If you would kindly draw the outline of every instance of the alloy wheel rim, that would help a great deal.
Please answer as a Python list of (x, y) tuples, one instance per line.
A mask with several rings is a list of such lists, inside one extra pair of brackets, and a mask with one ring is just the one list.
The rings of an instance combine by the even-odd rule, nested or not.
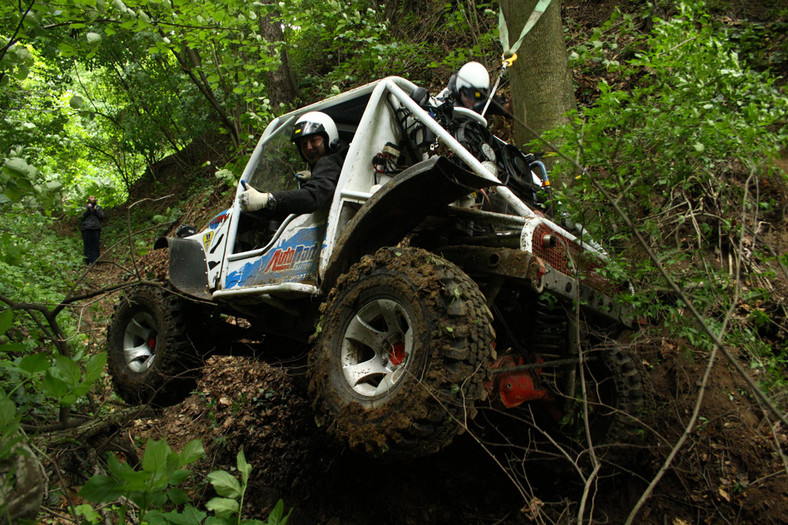
[(363, 396), (372, 398), (386, 394), (398, 384), (404, 376), (413, 350), (413, 332), (411, 320), (407, 312), (396, 300), (380, 298), (367, 303), (353, 316), (344, 333), (340, 358), (344, 378), (353, 391)]
[(150, 369), (155, 362), (157, 341), (158, 336), (155, 319), (149, 312), (138, 312), (129, 320), (124, 334), (123, 345), (123, 354), (127, 367), (135, 373), (142, 373)]

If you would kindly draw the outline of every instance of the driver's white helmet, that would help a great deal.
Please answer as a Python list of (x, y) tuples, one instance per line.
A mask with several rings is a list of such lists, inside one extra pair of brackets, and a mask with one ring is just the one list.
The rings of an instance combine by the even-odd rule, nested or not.
[(304, 114), (297, 120), (290, 139), (298, 145), (301, 138), (307, 136), (318, 134), (323, 136), (327, 149), (331, 147), (339, 138), (337, 128), (332, 118), (323, 112), (313, 111)]
[(478, 62), (472, 61), (462, 66), (457, 73), (455, 88), (457, 94), (462, 93), (464, 89), (466, 94), (476, 100), (477, 102), (485, 98), (490, 87), (490, 79), (489, 74), (485, 66)]

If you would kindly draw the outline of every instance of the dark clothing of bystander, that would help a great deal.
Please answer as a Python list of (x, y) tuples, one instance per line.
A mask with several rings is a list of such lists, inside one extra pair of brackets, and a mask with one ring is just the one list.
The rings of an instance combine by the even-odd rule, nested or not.
[(82, 215), (81, 230), (83, 239), (85, 263), (89, 265), (94, 263), (98, 258), (100, 254), (100, 237), (102, 225), (104, 218), (104, 210), (95, 202), (88, 202)]

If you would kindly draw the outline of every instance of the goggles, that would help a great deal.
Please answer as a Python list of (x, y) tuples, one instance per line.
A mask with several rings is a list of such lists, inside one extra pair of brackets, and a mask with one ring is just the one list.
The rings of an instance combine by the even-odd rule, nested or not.
[(486, 99), (487, 95), (487, 90), (470, 87), (462, 87), (460, 91), (461, 96), (467, 97), (472, 99), (477, 102), (481, 101)]
[(297, 124), (294, 129), (291, 136), (291, 141), (298, 142), (303, 137), (320, 133), (327, 134), (325, 128), (322, 123), (305, 121)]

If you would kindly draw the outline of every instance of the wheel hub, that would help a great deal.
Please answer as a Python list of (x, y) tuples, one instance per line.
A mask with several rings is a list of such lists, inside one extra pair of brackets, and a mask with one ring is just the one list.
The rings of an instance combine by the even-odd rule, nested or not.
[(157, 337), (157, 326), (154, 318), (149, 312), (136, 312), (129, 321), (126, 327), (123, 340), (123, 352), (126, 364), (130, 370), (136, 373), (141, 373), (149, 370), (155, 361)]
[(370, 301), (360, 308), (350, 322), (345, 330), (342, 343), (341, 360), (344, 377), (350, 387), (358, 394), (368, 397), (375, 397), (388, 393), (400, 380), (404, 375), (413, 346), (412, 324), (409, 315), (400, 303), (392, 299), (382, 298)]

